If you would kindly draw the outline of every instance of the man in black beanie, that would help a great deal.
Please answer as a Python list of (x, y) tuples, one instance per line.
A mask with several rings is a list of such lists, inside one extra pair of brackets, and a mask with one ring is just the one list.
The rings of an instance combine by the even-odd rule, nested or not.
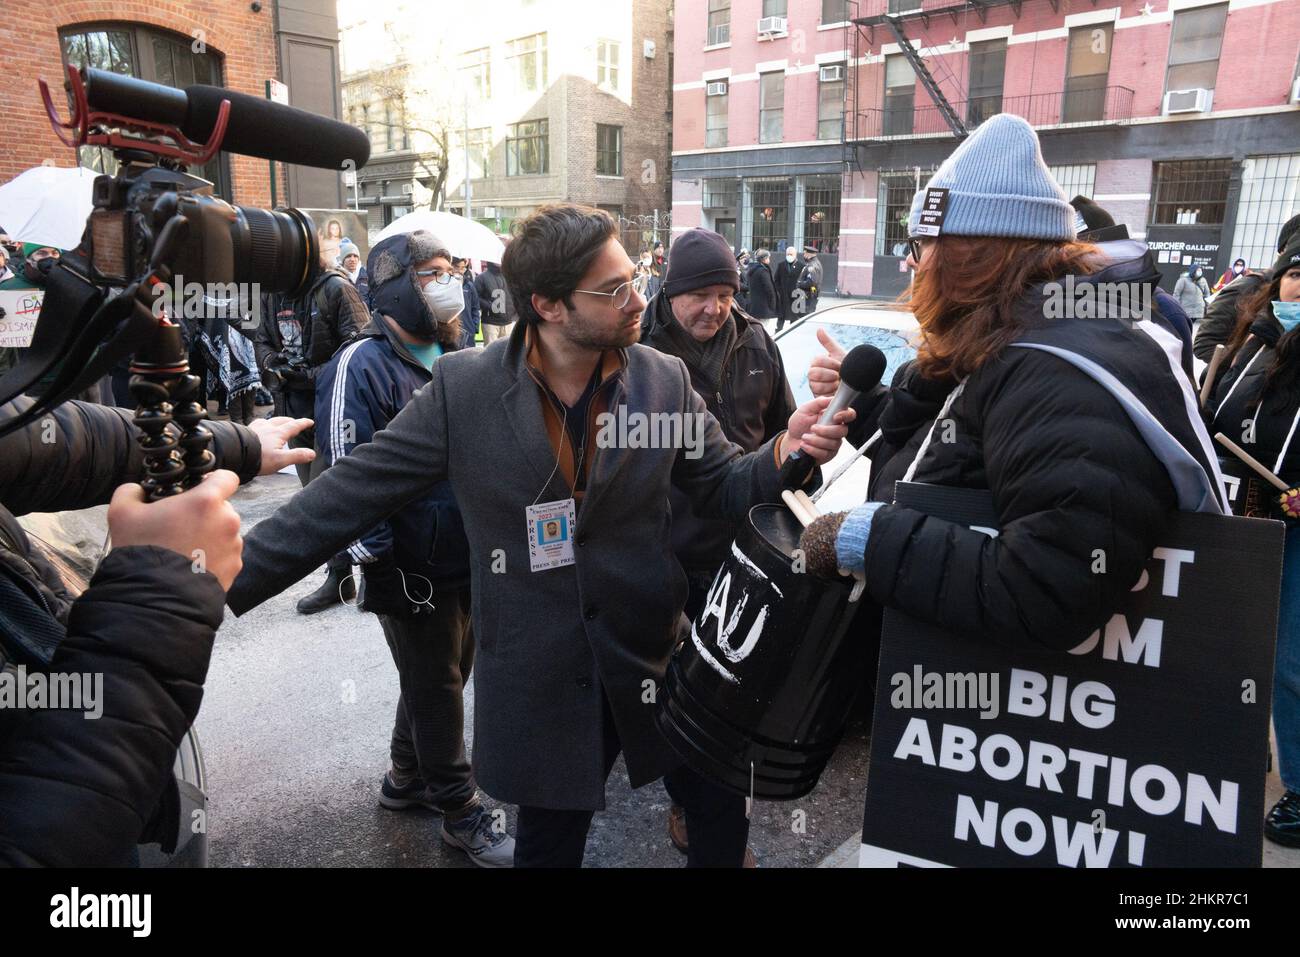
[[(726, 437), (750, 453), (781, 432), (796, 406), (777, 346), (758, 319), (752, 317), (734, 303), (741, 284), (736, 260), (722, 235), (707, 229), (694, 227), (676, 241), (661, 292), (650, 301), (642, 319), (642, 343), (679, 358), (687, 365), (693, 387), (722, 427)], [(697, 514), (685, 494), (675, 489), (671, 493), (673, 549), (687, 575), (689, 590), (684, 613), (692, 622), (701, 611), (714, 573), (727, 555), (736, 530), (731, 522)], [(687, 849), (685, 813), (675, 797), (669, 820), (670, 839), (681, 852)], [(752, 853), (746, 855), (746, 866), (754, 866)]]
[[(1212, 358), (1216, 345), (1227, 344), (1237, 324), (1239, 304), (1249, 299), (1259, 287), (1269, 279), (1269, 273), (1246, 269), (1241, 275), (1224, 286), (1212, 299), (1197, 329), (1193, 348), (1196, 357), (1208, 362)], [(1277, 251), (1279, 255), (1300, 231), (1300, 214), (1290, 218), (1279, 231), (1277, 242)]]

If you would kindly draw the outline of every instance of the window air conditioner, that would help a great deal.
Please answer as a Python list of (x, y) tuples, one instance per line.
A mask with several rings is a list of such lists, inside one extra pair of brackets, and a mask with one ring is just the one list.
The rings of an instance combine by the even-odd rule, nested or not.
[(837, 82), (844, 79), (844, 69), (843, 65), (829, 65), (820, 68), (820, 80), (823, 82)]
[(706, 89), (706, 96), (722, 96), (727, 94), (727, 82), (708, 82)]
[(1210, 111), (1214, 90), (1201, 88), (1194, 88), (1185, 90), (1170, 91), (1165, 94), (1163, 115), (1168, 115), (1182, 113), (1201, 113)]
[(405, 183), (401, 185), (401, 191), (403, 195), (411, 195), (413, 192), (413, 183)]
[(760, 39), (787, 35), (787, 17), (772, 16), (759, 19), (758, 24), (758, 35)]

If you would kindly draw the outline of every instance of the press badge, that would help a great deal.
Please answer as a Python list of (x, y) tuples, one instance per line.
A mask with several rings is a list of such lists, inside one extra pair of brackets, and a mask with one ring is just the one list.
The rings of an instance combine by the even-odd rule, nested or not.
[(576, 519), (576, 504), (573, 498), (526, 507), (526, 512), (531, 572), (535, 572), (574, 564), (573, 536)]

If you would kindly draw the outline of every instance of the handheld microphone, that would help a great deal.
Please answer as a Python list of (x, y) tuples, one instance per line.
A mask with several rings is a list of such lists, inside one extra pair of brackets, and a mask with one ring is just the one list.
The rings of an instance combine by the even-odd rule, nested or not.
[(88, 68), (83, 71), (87, 104), (93, 109), (174, 126), (193, 142), (206, 142), (213, 132), (222, 99), (231, 101), (226, 131), (221, 146), (222, 150), (274, 161), (337, 170), (349, 163), (360, 169), (369, 160), (370, 140), (363, 131), (343, 122), (261, 98), (215, 86), (193, 85), (181, 90), (102, 70)]
[[(862, 393), (872, 390), (880, 383), (887, 365), (886, 357), (880, 349), (872, 345), (864, 343), (856, 346), (846, 354), (841, 363), (839, 386), (831, 402), (818, 420), (818, 424), (830, 424), (838, 413), (848, 407)], [(801, 487), (807, 480), (816, 463), (801, 448), (790, 454), (782, 465), (781, 474), (783, 486), (791, 489)]]

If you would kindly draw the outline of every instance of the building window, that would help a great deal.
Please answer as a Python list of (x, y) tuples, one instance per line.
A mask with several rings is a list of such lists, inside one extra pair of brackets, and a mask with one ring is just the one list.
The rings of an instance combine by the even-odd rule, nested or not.
[(845, 66), (841, 64), (829, 64), (821, 67), (820, 72), (818, 111), (818, 139), (832, 139), (837, 140), (842, 138), (845, 91)]
[(597, 86), (617, 91), (619, 84), (619, 70), (620, 48), (619, 43), (609, 40), (597, 40), (597, 66), (596, 75)]
[(1200, 88), (1214, 90), (1228, 6), (1228, 4), (1181, 11), (1174, 14), (1165, 91)]
[(391, 102), (385, 102), (384, 107), (385, 137), (385, 147), (387, 151), (391, 152), (396, 149), (398, 127), (395, 121), (395, 114)]
[(923, 187), (934, 171), (933, 166), (928, 170), (922, 167), (919, 171), (915, 169), (903, 171), (884, 171), (880, 172), (877, 208), (876, 255), (903, 257), (907, 256), (908, 222), (912, 200), (916, 192)]
[(759, 143), (772, 143), (781, 142), (783, 138), (784, 71), (762, 74), (760, 78), (760, 116)]
[(706, 147), (726, 147), (728, 140), (728, 84), (724, 81), (714, 81), (706, 84), (707, 88), (713, 88), (706, 97)]
[(1280, 227), (1292, 216), (1300, 212), (1300, 153), (1246, 157), (1242, 167), (1241, 188), (1231, 252), (1233, 259), (1243, 258), (1251, 268), (1268, 268), (1275, 257), (1275, 244)]
[(901, 13), (921, 8), (922, 4), (922, 0), (889, 0), (888, 5), (888, 13)]
[(1113, 35), (1113, 24), (1106, 23), (1078, 27), (1070, 30), (1062, 119), (1062, 123), (1097, 121), (1104, 118), (1106, 91)]
[(839, 252), (841, 197), (842, 183), (839, 176), (810, 176), (805, 178), (803, 187), (802, 244), (815, 246), (819, 253), (835, 255)]
[(461, 71), (467, 86), (477, 101), (488, 101), (491, 96), (491, 75), (490, 48), (485, 47), (463, 53), (461, 57)]
[[(60, 43), (64, 64), (99, 69), (179, 88), (197, 84), (223, 86), (221, 57), (214, 52), (195, 53), (192, 48), (193, 38), (173, 35), (154, 29), (127, 23), (60, 31)], [(228, 158), (224, 153), (206, 164), (191, 171), (213, 183), (216, 194), (231, 200)], [(103, 173), (116, 174), (117, 162), (112, 153), (99, 147), (83, 147), (78, 150), (78, 164)]]
[(969, 65), (969, 95), (967, 115), (967, 124), (973, 127), (1001, 111), (1007, 42), (1005, 38), (970, 44)]
[(781, 242), (789, 243), (791, 238), (789, 216), (790, 182), (789, 178), (754, 178), (746, 181), (750, 199), (749, 214), (746, 224), (744, 245), (752, 251), (759, 248), (778, 249)]
[(914, 98), (916, 78), (911, 65), (902, 54), (885, 57), (885, 85), (883, 109), (883, 135), (909, 135), (913, 132)]
[(1092, 198), (1094, 192), (1095, 174), (1096, 168), (1094, 164), (1078, 164), (1074, 165), (1052, 166), (1048, 169), (1069, 198), (1081, 195), (1087, 198)]
[(481, 179), (490, 175), (491, 128), (477, 128), (468, 130), (468, 139), (464, 130), (457, 130), (456, 137), (462, 163), (468, 146), (468, 179)]
[(622, 156), (622, 127), (611, 125), (597, 124), (596, 172), (601, 175), (614, 176), (623, 176)]
[(548, 120), (544, 119), (518, 123), (509, 126), (506, 140), (507, 176), (549, 173), (549, 163)]
[(734, 179), (705, 179), (703, 185), (702, 208), (707, 209), (732, 209), (738, 205), (739, 199), (739, 182)]
[(827, 24), (848, 22), (848, 0), (822, 0), (821, 11), (821, 24)]
[(1181, 224), (1218, 225), (1223, 224), (1232, 163), (1228, 158), (1174, 162), (1155, 163), (1155, 185), (1153, 193), (1153, 225)]
[(787, 0), (762, 0), (762, 9), (761, 16), (765, 18), (774, 16), (779, 17), (787, 17)]
[(707, 32), (706, 45), (711, 46), (730, 42), (730, 0), (709, 0), (708, 7)]
[(515, 85), (515, 92), (539, 92), (545, 89), (547, 82), (547, 35), (543, 33), (508, 41), (506, 57), (511, 65), (510, 69), (513, 74)]

